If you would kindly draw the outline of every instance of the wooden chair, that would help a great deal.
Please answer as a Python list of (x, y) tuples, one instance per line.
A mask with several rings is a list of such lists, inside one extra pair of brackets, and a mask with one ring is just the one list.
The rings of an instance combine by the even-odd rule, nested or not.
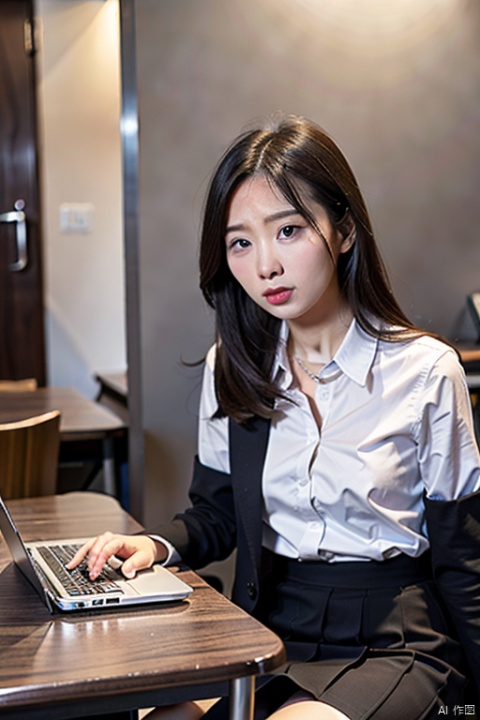
[(59, 447), (60, 443), (60, 411), (52, 411), (22, 421), (0, 424), (0, 491), (4, 499), (31, 497), (55, 494), (57, 482)]
[(36, 390), (38, 386), (37, 380), (34, 378), (26, 378), (28, 379), (14, 380), (0, 380), (0, 392), (4, 392), (27, 391)]

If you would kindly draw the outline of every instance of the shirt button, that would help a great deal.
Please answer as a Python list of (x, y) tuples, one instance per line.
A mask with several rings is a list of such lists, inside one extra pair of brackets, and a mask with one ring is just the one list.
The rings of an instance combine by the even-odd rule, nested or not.
[(256, 598), (257, 594), (257, 588), (255, 583), (253, 582), (248, 582), (247, 585), (247, 592), (250, 598), (253, 600)]
[(322, 560), (326, 561), (330, 560), (334, 557), (333, 553), (327, 551), (319, 550), (318, 553), (318, 557)]

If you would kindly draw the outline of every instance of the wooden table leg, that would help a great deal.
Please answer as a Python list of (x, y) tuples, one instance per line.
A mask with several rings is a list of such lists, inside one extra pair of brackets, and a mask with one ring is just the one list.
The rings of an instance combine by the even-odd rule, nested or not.
[(254, 704), (254, 676), (250, 676), (235, 679), (230, 681), (230, 701), (229, 720), (253, 720)]

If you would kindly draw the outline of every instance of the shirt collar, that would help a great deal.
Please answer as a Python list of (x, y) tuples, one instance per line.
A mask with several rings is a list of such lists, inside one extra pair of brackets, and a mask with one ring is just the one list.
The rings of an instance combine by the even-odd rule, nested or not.
[[(374, 361), (378, 343), (378, 339), (370, 335), (363, 330), (355, 319), (353, 319), (343, 340), (333, 359), (322, 371), (319, 375), (328, 378), (338, 369), (359, 385), (364, 386)], [(280, 330), (278, 348), (272, 376), (278, 378), (281, 387), (284, 391), (291, 385), (293, 378), (287, 351), (287, 344), (289, 333), (287, 322), (283, 321)]]
[(280, 329), (279, 338), (274, 366), (273, 369), (273, 378), (276, 378), (282, 390), (286, 390), (292, 383), (293, 377), (287, 352), (287, 345), (289, 334), (288, 324), (283, 320)]
[(373, 364), (378, 344), (378, 338), (371, 336), (363, 330), (354, 318), (335, 356), (332, 361), (349, 377), (355, 382), (363, 387), (366, 384), (367, 378)]

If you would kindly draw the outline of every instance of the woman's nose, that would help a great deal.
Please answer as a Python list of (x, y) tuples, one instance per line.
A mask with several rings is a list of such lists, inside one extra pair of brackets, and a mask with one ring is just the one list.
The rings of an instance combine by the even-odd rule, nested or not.
[(283, 274), (283, 267), (281, 261), (272, 249), (264, 249), (258, 253), (257, 264), (258, 276), (263, 279), (271, 279), (279, 275)]

